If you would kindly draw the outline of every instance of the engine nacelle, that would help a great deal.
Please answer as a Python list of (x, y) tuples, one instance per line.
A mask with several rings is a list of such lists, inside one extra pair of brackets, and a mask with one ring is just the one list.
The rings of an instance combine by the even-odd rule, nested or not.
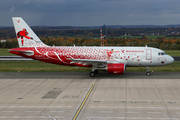
[(107, 72), (111, 74), (124, 74), (125, 72), (125, 64), (123, 63), (115, 63), (111, 64), (107, 64)]

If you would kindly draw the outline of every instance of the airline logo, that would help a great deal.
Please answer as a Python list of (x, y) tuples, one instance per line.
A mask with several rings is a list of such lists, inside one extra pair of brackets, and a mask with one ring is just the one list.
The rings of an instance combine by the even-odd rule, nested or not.
[[(24, 27), (23, 30), (19, 31), (17, 34), (17, 38), (21, 38), (21, 43), (23, 47), (24, 45), (24, 38), (33, 40), (33, 38), (28, 36), (28, 33), (26, 29)], [(26, 42), (26, 44), (27, 44), (27, 43)]]

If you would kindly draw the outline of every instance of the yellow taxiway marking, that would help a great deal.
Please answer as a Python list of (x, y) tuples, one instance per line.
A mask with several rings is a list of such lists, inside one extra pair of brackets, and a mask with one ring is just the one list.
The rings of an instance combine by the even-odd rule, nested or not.
[(92, 84), (91, 88), (90, 89), (84, 99), (77, 111), (72, 120), (76, 120), (76, 119), (84, 105), (88, 98), (91, 92), (95, 85), (96, 84)]

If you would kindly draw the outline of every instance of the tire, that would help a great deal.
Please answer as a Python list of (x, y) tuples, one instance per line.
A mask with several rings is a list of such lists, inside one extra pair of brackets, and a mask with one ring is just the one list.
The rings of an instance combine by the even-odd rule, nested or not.
[(151, 73), (149, 72), (146, 73), (147, 76), (151, 76)]
[(95, 74), (98, 74), (99, 71), (98, 70), (94, 70)]
[(95, 75), (95, 72), (90, 72), (89, 76), (90, 74), (90, 77), (95, 77), (96, 73)]

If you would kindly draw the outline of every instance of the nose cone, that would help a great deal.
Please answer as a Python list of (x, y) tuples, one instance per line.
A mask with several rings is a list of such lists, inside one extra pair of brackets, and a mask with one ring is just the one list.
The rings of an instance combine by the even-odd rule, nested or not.
[(174, 62), (174, 58), (170, 56), (168, 56), (167, 60), (167, 64), (170, 64)]

